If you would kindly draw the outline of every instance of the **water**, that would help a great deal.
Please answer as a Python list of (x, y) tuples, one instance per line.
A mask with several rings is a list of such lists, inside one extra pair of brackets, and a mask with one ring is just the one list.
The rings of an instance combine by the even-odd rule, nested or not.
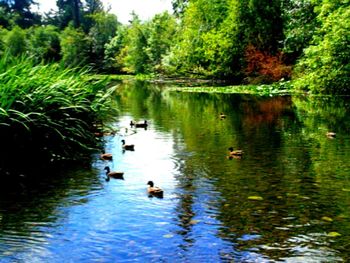
[[(350, 138), (349, 104), (347, 99), (288, 97), (265, 98), (243, 95), (222, 95), (169, 93), (156, 86), (137, 83), (121, 86), (115, 98), (121, 113), (111, 125), (121, 130), (116, 136), (105, 136), (106, 152), (113, 153), (114, 161), (101, 161), (97, 152), (89, 166), (64, 167), (32, 180), (26, 178), (14, 187), (3, 187), (0, 196), (0, 262), (349, 262), (350, 220), (350, 166), (349, 162)], [(165, 190), (163, 199), (148, 196), (146, 188), (150, 179)], [(107, 182), (104, 169), (107, 165), (113, 170), (125, 171), (124, 180), (111, 179)], [(245, 150), (242, 159), (227, 159), (229, 146)], [(144, 121), (149, 120), (149, 129), (132, 129), (129, 125), (130, 120)], [(135, 144), (135, 151), (121, 151), (122, 138), (129, 144)], [(336, 138), (329, 138), (325, 135), (328, 130), (337, 132)], [(224, 112), (228, 117), (220, 121), (219, 112)]]

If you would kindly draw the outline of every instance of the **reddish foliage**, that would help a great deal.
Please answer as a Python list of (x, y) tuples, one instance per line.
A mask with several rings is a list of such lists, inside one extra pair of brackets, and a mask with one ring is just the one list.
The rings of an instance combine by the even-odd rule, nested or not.
[(276, 55), (272, 55), (266, 52), (261, 51), (252, 45), (248, 45), (245, 51), (245, 58), (247, 65), (245, 72), (248, 77), (262, 77), (263, 80), (268, 81), (277, 81), (283, 78), (289, 78), (291, 73), (291, 67), (284, 64), (283, 61), (283, 53), (279, 51)]

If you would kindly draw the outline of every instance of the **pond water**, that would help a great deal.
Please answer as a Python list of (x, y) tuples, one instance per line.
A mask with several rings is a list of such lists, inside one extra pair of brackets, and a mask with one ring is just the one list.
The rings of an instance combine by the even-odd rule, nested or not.
[[(348, 98), (314, 97), (261, 97), (242, 95), (167, 92), (158, 86), (136, 82), (121, 85), (114, 99), (121, 112), (111, 124), (120, 131), (114, 136), (105, 136), (105, 150), (113, 154), (113, 161), (100, 161), (98, 152), (93, 156), (91, 164), (85, 167), (62, 167), (30, 181), (22, 181), (15, 187), (2, 187), (0, 195), (0, 262), (350, 262), (350, 110)], [(149, 179), (164, 189), (164, 198), (149, 197), (146, 190)], [(113, 179), (106, 181), (105, 166), (124, 172), (124, 180)], [(227, 159), (229, 146), (244, 150), (242, 158)], [(129, 127), (130, 120), (143, 121), (145, 118), (150, 123), (147, 129)], [(121, 139), (135, 146), (135, 151), (122, 151)], [(326, 131), (337, 132), (335, 139), (327, 137)], [(225, 119), (218, 118), (221, 111), (227, 115)]]

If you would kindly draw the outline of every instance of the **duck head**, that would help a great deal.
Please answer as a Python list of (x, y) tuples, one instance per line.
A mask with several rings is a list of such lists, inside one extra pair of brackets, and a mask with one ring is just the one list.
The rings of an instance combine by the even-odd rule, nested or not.
[(154, 185), (153, 181), (148, 181), (147, 185), (149, 185), (151, 187), (155, 186)]
[(110, 171), (110, 170), (109, 166), (107, 166), (103, 169), (106, 170), (107, 175)]

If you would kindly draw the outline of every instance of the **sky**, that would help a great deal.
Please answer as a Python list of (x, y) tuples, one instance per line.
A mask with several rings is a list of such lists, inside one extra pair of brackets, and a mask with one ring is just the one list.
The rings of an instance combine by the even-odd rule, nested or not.
[[(171, 14), (172, 10), (171, 0), (101, 0), (105, 7), (111, 6), (111, 13), (116, 14), (119, 22), (126, 24), (131, 17), (130, 14), (133, 10), (142, 20), (147, 20), (151, 18), (156, 14), (168, 10)], [(56, 0), (35, 0), (39, 5), (39, 11), (42, 13), (46, 12), (52, 9), (56, 10)]]

